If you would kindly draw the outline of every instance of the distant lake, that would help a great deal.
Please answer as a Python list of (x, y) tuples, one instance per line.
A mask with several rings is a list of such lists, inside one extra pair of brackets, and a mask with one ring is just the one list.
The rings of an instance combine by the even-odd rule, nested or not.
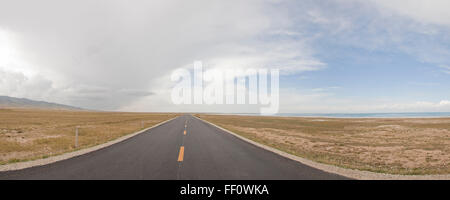
[(275, 116), (288, 116), (309, 117), (326, 117), (347, 118), (416, 118), (425, 117), (423, 118), (431, 117), (429, 118), (436, 117), (450, 117), (450, 112), (413, 112), (409, 113), (280, 113)]
[[(408, 113), (279, 113), (273, 116), (294, 117), (321, 117), (342, 118), (431, 118), (450, 117), (450, 112), (410, 112)], [(240, 113), (234, 114), (230, 113), (228, 114), (237, 115), (260, 116), (260, 113)], [(223, 113), (210, 113), (213, 114), (223, 114), (228, 115)]]

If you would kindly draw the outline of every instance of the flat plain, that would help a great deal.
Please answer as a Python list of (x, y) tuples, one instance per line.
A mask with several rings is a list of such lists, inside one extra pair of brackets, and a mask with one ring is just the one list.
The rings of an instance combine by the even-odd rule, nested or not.
[(210, 115), (198, 114), (196, 116), (213, 123), (249, 139), (310, 160), (346, 168), (385, 173), (410, 175), (437, 174), (450, 174), (450, 118), (325, 118), (303, 117), (278, 117), (223, 115)]
[[(114, 112), (75, 111), (61, 110), (39, 109), (4, 108), (0, 110), (0, 164), (4, 164), (43, 158), (97, 145), (107, 142), (128, 134), (141, 130), (177, 116), (177, 114), (163, 113), (136, 113)], [(75, 131), (77, 126), (79, 126), (78, 146), (75, 148)]]

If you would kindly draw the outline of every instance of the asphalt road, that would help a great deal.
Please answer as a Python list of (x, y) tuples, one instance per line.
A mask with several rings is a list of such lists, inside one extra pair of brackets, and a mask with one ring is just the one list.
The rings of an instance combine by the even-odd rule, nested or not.
[(344, 177), (322, 171), (299, 163), (262, 149), (239, 139), (217, 128), (189, 115), (185, 115), (124, 141), (102, 149), (70, 159), (43, 166), (8, 172), (0, 172), (0, 179), (141, 179), (153, 179), (174, 180), (179, 179), (198, 180), (209, 180), (236, 179), (240, 180), (253, 179), (283, 180), (288, 179), (346, 179)]

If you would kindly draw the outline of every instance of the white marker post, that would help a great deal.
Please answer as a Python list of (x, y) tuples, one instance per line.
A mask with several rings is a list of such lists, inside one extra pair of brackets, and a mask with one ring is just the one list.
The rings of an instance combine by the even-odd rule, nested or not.
[(75, 137), (75, 148), (79, 147), (78, 146), (78, 132), (79, 126), (76, 126)]

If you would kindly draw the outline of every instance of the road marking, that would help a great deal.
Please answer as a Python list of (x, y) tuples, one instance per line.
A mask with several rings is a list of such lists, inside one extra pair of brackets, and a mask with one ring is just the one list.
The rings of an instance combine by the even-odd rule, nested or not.
[(178, 158), (178, 162), (182, 162), (184, 157), (184, 146), (182, 146), (181, 145), (179, 154)]

